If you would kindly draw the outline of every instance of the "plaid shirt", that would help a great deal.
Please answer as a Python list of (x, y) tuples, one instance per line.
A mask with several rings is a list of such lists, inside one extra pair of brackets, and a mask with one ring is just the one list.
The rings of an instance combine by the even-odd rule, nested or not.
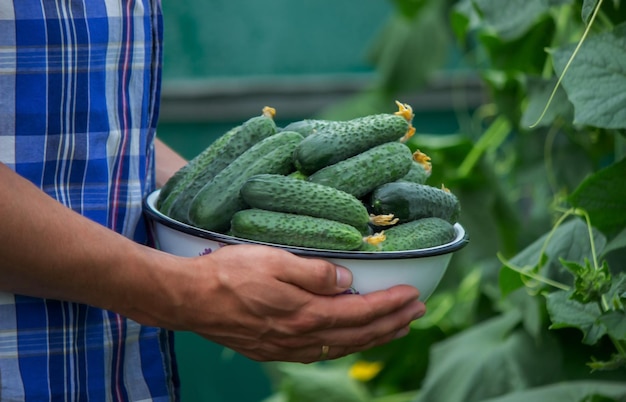
[[(160, 92), (162, 25), (159, 0), (0, 0), (0, 161), (31, 181), (58, 201), (87, 217), (139, 242), (147, 242), (146, 227), (141, 214), (141, 199), (154, 188), (153, 147)], [(80, 304), (0, 293), (0, 401), (169, 401), (178, 399), (178, 380), (173, 359), (173, 336), (170, 331), (142, 326), (117, 314)]]

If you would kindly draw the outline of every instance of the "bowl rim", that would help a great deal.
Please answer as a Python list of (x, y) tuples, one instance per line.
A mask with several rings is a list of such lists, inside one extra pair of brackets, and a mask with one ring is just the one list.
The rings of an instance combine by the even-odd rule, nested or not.
[(432, 257), (452, 253), (461, 249), (469, 243), (469, 236), (462, 225), (458, 222), (454, 224), (456, 235), (455, 239), (443, 245), (421, 249), (401, 251), (389, 251), (385, 252), (375, 251), (350, 251), (328, 250), (290, 246), (243, 239), (228, 235), (195, 227), (173, 219), (164, 214), (156, 209), (156, 201), (161, 190), (156, 189), (143, 199), (143, 210), (149, 221), (155, 222), (177, 231), (199, 238), (210, 240), (228, 245), (243, 244), (253, 244), (271, 246), (285, 250), (301, 256), (325, 258), (332, 258), (366, 260), (401, 259)]

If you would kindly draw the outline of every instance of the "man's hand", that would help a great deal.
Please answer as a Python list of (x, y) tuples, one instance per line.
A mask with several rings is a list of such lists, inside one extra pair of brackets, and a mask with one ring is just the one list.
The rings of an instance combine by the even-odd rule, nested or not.
[(211, 340), (233, 349), (252, 359), (262, 361), (278, 360), (283, 361), (311, 362), (319, 360), (323, 345), (330, 346), (327, 358), (336, 358), (388, 342), (407, 333), (409, 323), (425, 314), (425, 305), (418, 300), (419, 292), (413, 287), (401, 286), (365, 295), (340, 294), (349, 288), (352, 278), (348, 270), (323, 260), (302, 258), (282, 250), (265, 246), (235, 245), (224, 247), (209, 255), (193, 259), (193, 267), (188, 269), (192, 277), (186, 284), (184, 301), (176, 315), (177, 322), (171, 324), (176, 328), (195, 332)]

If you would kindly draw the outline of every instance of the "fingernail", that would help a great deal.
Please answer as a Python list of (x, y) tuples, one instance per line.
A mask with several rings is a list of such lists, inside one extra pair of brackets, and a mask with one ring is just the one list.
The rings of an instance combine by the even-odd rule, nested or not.
[(410, 328), (411, 327), (407, 326), (397, 332), (394, 337), (394, 339), (397, 339), (406, 336), (410, 332)]
[(337, 266), (336, 272), (337, 278), (337, 286), (341, 288), (349, 288), (352, 284), (352, 275), (350, 271), (346, 268), (341, 266)]

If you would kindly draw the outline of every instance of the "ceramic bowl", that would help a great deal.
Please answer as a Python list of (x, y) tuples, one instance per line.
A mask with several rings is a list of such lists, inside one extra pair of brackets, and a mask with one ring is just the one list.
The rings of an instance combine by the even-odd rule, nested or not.
[(455, 224), (456, 238), (449, 243), (435, 247), (407, 251), (385, 252), (335, 251), (277, 245), (247, 240), (194, 227), (172, 219), (158, 211), (155, 206), (160, 189), (147, 196), (144, 202), (144, 210), (152, 229), (158, 248), (163, 251), (180, 256), (190, 257), (208, 254), (222, 247), (238, 244), (263, 244), (283, 249), (300, 256), (322, 258), (350, 269), (353, 274), (353, 292), (363, 294), (384, 289), (399, 284), (406, 284), (414, 286), (420, 290), (420, 300), (425, 300), (433, 293), (447, 269), (454, 252), (464, 247), (469, 241), (468, 235), (460, 224)]

